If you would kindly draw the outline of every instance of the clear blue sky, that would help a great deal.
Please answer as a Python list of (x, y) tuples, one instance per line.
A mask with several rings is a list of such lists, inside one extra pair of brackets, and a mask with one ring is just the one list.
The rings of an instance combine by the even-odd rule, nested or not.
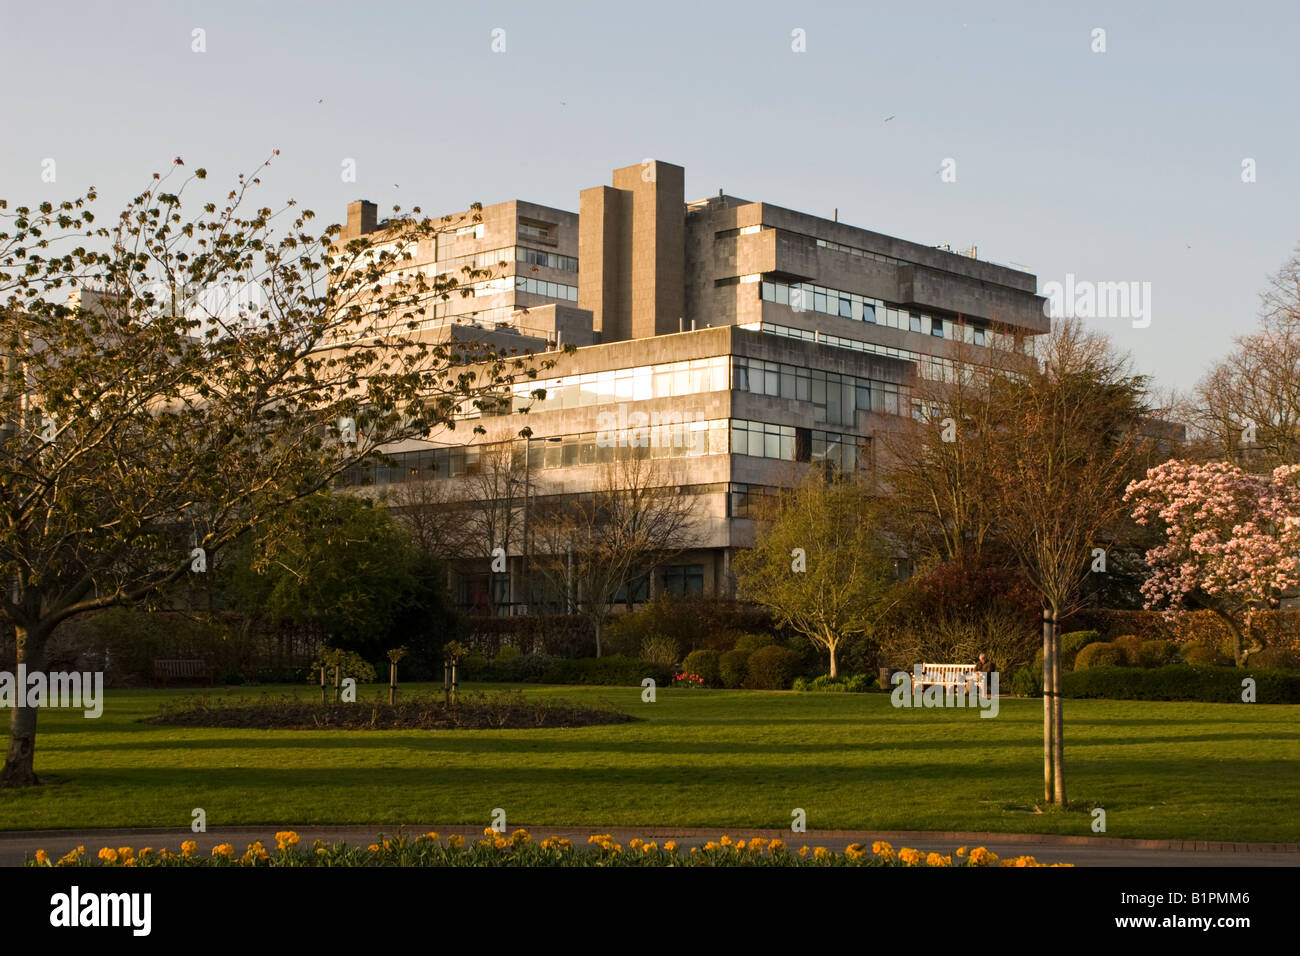
[[(103, 195), (102, 210), (116, 208), (177, 154), (223, 184), (280, 148), (261, 189), (268, 205), (291, 196), (329, 220), (341, 219), (351, 198), (420, 206), (430, 214), (518, 197), (576, 210), (578, 189), (608, 182), (611, 169), (653, 157), (685, 166), (688, 199), (726, 192), (822, 215), (926, 244), (977, 245), (981, 258), (1023, 265), (1045, 283), (1073, 273), (1082, 280), (1151, 282), (1152, 325), (1135, 330), (1124, 320), (1097, 320), (1161, 384), (1188, 388), (1237, 335), (1254, 328), (1263, 284), (1300, 242), (1300, 134), (1296, 96), (1300, 88), (1300, 4), (1293, 2), (1044, 3), (594, 2), (492, 3), (4, 2), (0, 26), (0, 196), (13, 202), (68, 198), (94, 183)], [(944, 183), (938, 171), (947, 157), (956, 160), (957, 182)], [(57, 181), (41, 182), (42, 160), (56, 159)], [(1257, 182), (1241, 182), (1242, 159), (1257, 163)], [(339, 177), (344, 159), (356, 159), (357, 183)], [(1106, 53), (1092, 53), (1094, 27), (1106, 30)], [(791, 51), (794, 29), (806, 30), (806, 53)], [(195, 28), (206, 31), (206, 53), (191, 52)], [(495, 27), (505, 30), (505, 53), (491, 51)]]

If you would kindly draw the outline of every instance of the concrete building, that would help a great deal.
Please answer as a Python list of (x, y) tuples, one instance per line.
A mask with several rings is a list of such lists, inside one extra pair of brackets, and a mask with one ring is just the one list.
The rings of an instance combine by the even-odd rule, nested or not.
[[(831, 462), (846, 470), (873, 467), (876, 438), (913, 410), (912, 390), (919, 377), (942, 378), (954, 349), (1019, 349), (1050, 328), (1033, 274), (781, 207), (724, 195), (686, 203), (682, 167), (649, 161), (614, 171), (611, 185), (581, 190), (578, 214), (518, 201), (486, 207), (481, 222), (465, 227), (440, 247), (423, 243), (412, 266), (452, 275), (463, 265), (499, 265), (499, 277), (477, 284), (471, 297), (449, 302), (431, 324), (516, 336), (520, 347), (544, 353), (557, 364), (537, 381), (516, 385), (504, 413), (475, 421), (487, 434), (457, 428), (432, 441), (393, 448), (388, 462), (350, 471), (344, 485), (381, 490), (428, 479), (443, 486), (452, 500), (468, 500), (490, 449), (515, 447), (533, 506), (592, 490), (602, 465), (633, 457), (656, 461), (660, 480), (687, 488), (696, 501), (690, 548), (636, 585), (634, 601), (664, 590), (733, 595), (732, 555), (754, 542), (756, 501), (799, 480), (809, 465)], [(462, 604), (472, 608), (525, 606), (522, 534), (509, 537), (507, 571), (490, 571), (491, 541), (459, 566), (457, 589)], [(371, 203), (352, 203), (345, 237), (382, 230)], [(580, 346), (571, 355), (557, 350), (557, 343)]]

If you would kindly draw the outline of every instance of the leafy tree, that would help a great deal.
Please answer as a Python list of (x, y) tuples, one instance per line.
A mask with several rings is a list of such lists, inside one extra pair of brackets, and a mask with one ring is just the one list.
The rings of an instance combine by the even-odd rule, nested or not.
[[(95, 192), (69, 202), (12, 209), (0, 199), (0, 520), (0, 618), (14, 626), (17, 660), (33, 671), (44, 667), (49, 636), (60, 623), (80, 613), (149, 599), (189, 575), (202, 572), (217, 553), (381, 447), (452, 425), (458, 407), (487, 400), (517, 374), (537, 374), (526, 357), (504, 359), (485, 348), (472, 348), (423, 327), (430, 305), (457, 292), (457, 281), (398, 272), (415, 244), (456, 226), (459, 220), (432, 221), (398, 211), (380, 232), (341, 242), (339, 225), (311, 232), (312, 213), (293, 204), (245, 210), (246, 196), (259, 179), (242, 176), (223, 204), (206, 201), (197, 215), (183, 213), (182, 196), (207, 174), (200, 169), (171, 192), (168, 181), (184, 167), (178, 158), (167, 176), (158, 175), (109, 225), (98, 226), (91, 210)], [(33, 786), (37, 710), (15, 707), (0, 786)]]
[(830, 676), (838, 676), (837, 650), (851, 637), (871, 634), (879, 619), (895, 602), (898, 589), (894, 549), (882, 531), (879, 505), (871, 499), (864, 486), (851, 478), (812, 469), (803, 484), (778, 496), (756, 547), (737, 553), (734, 564), (743, 596), (772, 611), (779, 625), (791, 627), (829, 655)]

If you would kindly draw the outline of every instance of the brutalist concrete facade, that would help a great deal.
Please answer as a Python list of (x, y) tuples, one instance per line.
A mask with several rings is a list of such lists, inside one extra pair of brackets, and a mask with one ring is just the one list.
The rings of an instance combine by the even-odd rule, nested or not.
[[(912, 410), (911, 392), (919, 376), (932, 377), (956, 347), (1014, 348), (1049, 330), (1033, 274), (776, 206), (723, 195), (687, 204), (682, 166), (649, 161), (614, 171), (611, 185), (581, 190), (578, 214), (518, 201), (484, 208), (482, 230), (467, 230), (449, 247), (420, 249), (421, 262), (440, 265), (491, 250), (512, 250), (506, 281), (474, 294), (473, 305), (449, 314), (460, 335), (474, 335), (475, 313), (491, 317), (479, 327), (555, 361), (555, 367), (517, 389), (507, 413), (470, 422), (431, 441), (390, 450), (396, 466), (350, 475), (350, 484), (382, 488), (413, 480), (444, 482), (452, 497), (469, 498), (474, 471), (488, 447), (528, 447), (529, 483), (540, 502), (592, 490), (602, 464), (633, 454), (661, 460), (662, 479), (688, 488), (698, 499), (691, 549), (651, 575), (640, 598), (665, 588), (732, 595), (732, 554), (754, 542), (756, 500), (799, 481), (808, 467), (829, 461), (846, 468), (872, 468), (879, 436)], [(488, 570), (492, 542), (483, 542), (483, 555), (459, 563), (461, 603), (480, 609), (527, 606), (519, 585), (522, 547), (510, 544), (510, 571), (494, 578)], [(349, 210), (349, 232), (381, 229), (372, 209), (356, 203)], [(629, 450), (628, 433), (669, 443), (648, 451)], [(557, 341), (580, 346), (572, 355), (557, 349)], [(529, 397), (541, 385), (547, 398)]]

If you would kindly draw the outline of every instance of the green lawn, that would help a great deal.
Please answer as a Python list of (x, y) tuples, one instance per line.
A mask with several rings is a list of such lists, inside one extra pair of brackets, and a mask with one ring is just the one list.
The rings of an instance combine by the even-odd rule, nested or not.
[[(639, 688), (528, 687), (527, 692), (610, 706), (647, 718), (641, 723), (564, 730), (344, 732), (261, 731), (174, 728), (138, 723), (166, 697), (187, 696), (191, 691), (109, 691), (102, 719), (86, 721), (79, 712), (45, 711), (40, 718), (36, 768), (49, 785), (31, 791), (0, 792), (0, 829), (186, 826), (194, 807), (205, 808), (209, 825), (397, 824), (487, 824), (493, 808), (505, 808), (509, 825), (663, 825), (788, 828), (793, 807), (805, 808), (809, 828), (1023, 831), (1091, 835), (1091, 805), (1106, 808), (1108, 837), (1300, 842), (1300, 706), (1071, 700), (1066, 703), (1067, 785), (1079, 812), (1037, 814), (1031, 811), (1041, 792), (1041, 702), (1003, 700), (998, 718), (980, 719), (978, 710), (891, 708), (888, 696), (659, 689), (657, 703), (641, 703)], [(254, 697), (279, 688), (231, 689), (231, 695)]]

